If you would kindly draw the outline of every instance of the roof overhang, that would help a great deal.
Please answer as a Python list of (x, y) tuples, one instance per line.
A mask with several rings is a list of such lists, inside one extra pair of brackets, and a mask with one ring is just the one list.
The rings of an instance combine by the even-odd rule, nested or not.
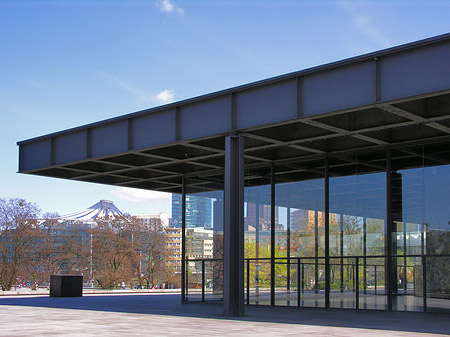
[(225, 136), (237, 133), (245, 138), (245, 157), (246, 187), (270, 183), (270, 168), (273, 162), (277, 168), (277, 181), (300, 181), (323, 177), (325, 153), (330, 159), (330, 176), (353, 174), (355, 162), (360, 166), (359, 173), (381, 171), (385, 170), (385, 155), (387, 147), (391, 148), (393, 167), (403, 168), (423, 165), (423, 146), (427, 146), (426, 165), (450, 164), (450, 33), (440, 36), (321, 66), (134, 113), (19, 142), (19, 172), (50, 177), (177, 193), (181, 192), (182, 176), (187, 178), (189, 192), (221, 190), (223, 186)]

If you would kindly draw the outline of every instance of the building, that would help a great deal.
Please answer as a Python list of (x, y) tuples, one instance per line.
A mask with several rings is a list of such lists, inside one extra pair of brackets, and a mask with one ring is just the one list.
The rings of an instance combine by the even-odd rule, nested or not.
[[(223, 275), (223, 303), (225, 316), (243, 315), (245, 304), (408, 311), (449, 312), (450, 246), (448, 238), (450, 211), (450, 33), (428, 39), (296, 72), (40, 137), (19, 142), (19, 172), (30, 174), (177, 193), (189, 208), (192, 196), (214, 195), (214, 209), (223, 209)], [(246, 204), (270, 205), (270, 244), (267, 258), (245, 254), (244, 209)], [(308, 215), (308, 222), (291, 231), (289, 214), (298, 210)], [(184, 239), (190, 227), (187, 216), (178, 215)], [(277, 247), (277, 243), (296, 241), (297, 251)], [(205, 216), (193, 226), (213, 228)], [(275, 208), (279, 210), (278, 222), (285, 222), (282, 230), (277, 229)], [(182, 284), (185, 284), (185, 265), (182, 261)], [(182, 300), (186, 301), (186, 290), (182, 287)]]
[[(197, 227), (203, 227), (210, 228), (211, 226), (212, 209), (211, 202), (211, 198), (190, 195), (186, 197), (186, 228)], [(172, 194), (172, 226), (175, 227), (181, 228), (182, 216), (182, 211), (181, 213), (182, 205), (182, 196), (179, 194)]]
[(166, 236), (166, 244), (168, 255), (167, 260), (167, 264), (175, 269), (178, 274), (181, 270), (182, 239), (181, 230), (180, 228), (169, 228), (171, 227), (163, 229)]
[(169, 227), (169, 220), (166, 213), (164, 212), (158, 212), (160, 213), (148, 214), (144, 214), (136, 215), (133, 217), (145, 224), (150, 225), (154, 225), (161, 226), (165, 228)]
[[(247, 215), (244, 219), (245, 227), (249, 230), (255, 230), (257, 227), (256, 222), (258, 218), (258, 224), (260, 229), (265, 230), (270, 230), (271, 224), (271, 206), (262, 204), (254, 203), (247, 203)], [(278, 207), (275, 207), (275, 223), (277, 224), (279, 223), (278, 218)], [(258, 216), (256, 215), (258, 212)]]
[(186, 256), (190, 259), (195, 259), (204, 258), (206, 259), (213, 258), (213, 230), (202, 227), (195, 227), (193, 228), (187, 228), (186, 233)]

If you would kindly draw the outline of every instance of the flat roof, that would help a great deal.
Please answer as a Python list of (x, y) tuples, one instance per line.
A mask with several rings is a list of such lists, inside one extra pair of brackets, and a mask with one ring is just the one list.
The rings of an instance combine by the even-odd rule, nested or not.
[[(359, 166), (358, 173), (383, 171), (386, 166), (386, 148), (391, 147), (394, 168), (450, 164), (450, 33), (439, 36), (221, 91), (19, 142), (19, 172), (44, 176), (161, 191), (180, 193), (182, 177), (187, 177), (188, 193), (223, 189), (225, 136), (237, 133), (245, 138), (245, 186), (256, 186), (270, 183), (270, 168), (273, 162), (277, 169), (276, 177), (279, 182), (304, 181), (323, 177), (325, 153), (330, 157), (330, 176), (353, 175), (355, 163)], [(423, 161), (423, 146), (427, 146), (427, 159)]]

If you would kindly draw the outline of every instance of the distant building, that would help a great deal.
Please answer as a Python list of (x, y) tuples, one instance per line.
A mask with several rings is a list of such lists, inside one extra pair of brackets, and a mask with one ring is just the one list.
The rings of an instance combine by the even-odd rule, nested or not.
[(165, 228), (164, 232), (166, 236), (166, 247), (168, 255), (167, 258), (167, 266), (173, 266), (178, 273), (181, 268), (182, 241), (182, 234), (180, 228)]
[(200, 227), (193, 228), (186, 228), (186, 254), (189, 259), (206, 258), (213, 258), (213, 230), (208, 228)]
[[(187, 195), (186, 198), (186, 228), (201, 227), (207, 228), (211, 228), (212, 226), (211, 222), (212, 212), (211, 198), (206, 197), (202, 197)], [(173, 227), (181, 228), (182, 218), (182, 203), (180, 194), (172, 194), (172, 223)]]
[[(265, 230), (269, 230), (271, 225), (271, 207), (270, 205), (251, 203), (247, 203), (247, 215), (244, 219), (245, 230), (252, 231), (256, 230), (256, 219), (258, 218), (259, 229), (264, 231)], [(278, 208), (279, 207), (275, 207), (275, 224), (279, 224)], [(256, 216), (258, 211), (258, 217)]]
[(142, 221), (142, 223), (150, 225), (160, 225), (164, 227), (164, 228), (168, 228), (170, 224), (170, 222), (165, 212), (158, 212), (160, 213), (142, 214), (133, 216), (137, 219)]

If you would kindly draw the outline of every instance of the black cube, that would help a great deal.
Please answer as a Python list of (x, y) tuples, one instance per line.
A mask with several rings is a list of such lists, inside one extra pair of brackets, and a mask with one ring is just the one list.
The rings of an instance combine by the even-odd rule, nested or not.
[(50, 275), (50, 297), (82, 297), (83, 276), (81, 275)]

